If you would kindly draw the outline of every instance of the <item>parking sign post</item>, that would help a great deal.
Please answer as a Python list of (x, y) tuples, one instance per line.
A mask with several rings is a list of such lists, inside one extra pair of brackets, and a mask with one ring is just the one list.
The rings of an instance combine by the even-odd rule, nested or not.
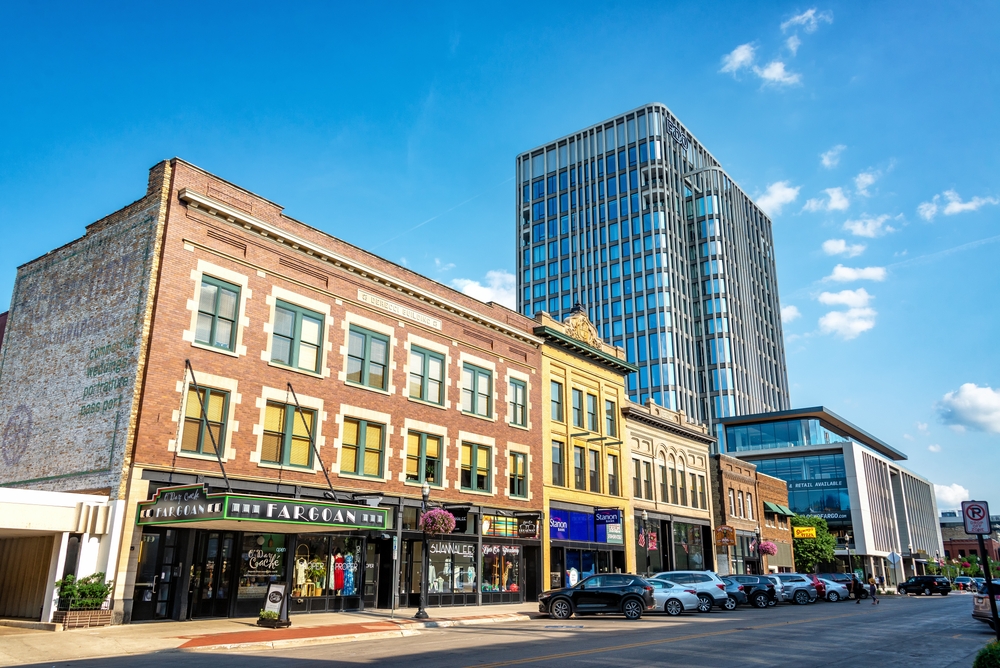
[(966, 534), (977, 535), (980, 553), (983, 557), (982, 565), (986, 581), (986, 588), (991, 608), (994, 629), (999, 643), (1000, 641), (1000, 619), (996, 605), (997, 592), (994, 586), (989, 562), (990, 558), (985, 546), (984, 535), (990, 534), (992, 529), (987, 501), (967, 501), (962, 503), (962, 511)]

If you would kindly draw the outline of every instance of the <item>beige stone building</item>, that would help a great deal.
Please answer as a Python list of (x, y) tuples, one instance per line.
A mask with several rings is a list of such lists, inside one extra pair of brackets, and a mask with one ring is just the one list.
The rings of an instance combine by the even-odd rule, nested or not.
[(634, 542), (636, 546), (636, 572), (651, 573), (676, 569), (710, 569), (714, 567), (713, 540), (713, 517), (710, 469), (710, 449), (715, 440), (703, 425), (688, 423), (684, 414), (667, 409), (649, 401), (644, 405), (627, 402), (623, 408), (630, 459), (629, 465), (635, 517)]

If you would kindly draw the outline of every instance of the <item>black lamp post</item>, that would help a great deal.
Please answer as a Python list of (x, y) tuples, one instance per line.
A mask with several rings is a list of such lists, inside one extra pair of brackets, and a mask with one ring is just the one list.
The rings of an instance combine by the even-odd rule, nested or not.
[(423, 516), (426, 512), (429, 499), (430, 489), (428, 484), (424, 482), (422, 489), (421, 523), (424, 525), (423, 534), (422, 565), (421, 574), (421, 586), (420, 593), (419, 608), (414, 617), (417, 619), (427, 619), (428, 615), (425, 609), (426, 605), (428, 585), (429, 555), (428, 535), (426, 531), (426, 526), (423, 522)]
[(650, 535), (648, 521), (648, 512), (644, 509), (642, 512), (641, 517), (643, 525), (643, 530), (646, 535), (646, 543), (645, 547), (646, 559), (646, 565), (645, 574), (648, 575), (650, 571), (650, 558), (649, 547)]

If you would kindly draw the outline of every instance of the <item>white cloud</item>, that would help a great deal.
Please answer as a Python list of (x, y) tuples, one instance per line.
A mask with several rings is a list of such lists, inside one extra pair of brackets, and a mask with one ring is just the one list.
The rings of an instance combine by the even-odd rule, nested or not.
[(903, 436), (904, 439), (912, 441), (913, 440), (914, 440), (912, 436), (910, 434), (904, 433)]
[(856, 290), (844, 290), (836, 293), (828, 292), (824, 292), (819, 295), (818, 300), (822, 303), (828, 305), (842, 305), (851, 308), (860, 308), (868, 306), (870, 301), (873, 298), (864, 288), (860, 288)]
[(781, 321), (787, 324), (799, 318), (801, 314), (797, 307), (793, 305), (789, 305), (781, 308)]
[(884, 214), (876, 217), (862, 215), (858, 220), (846, 220), (842, 228), (857, 236), (870, 238), (874, 238), (897, 230), (885, 223), (892, 218), (888, 215)]
[(735, 73), (745, 68), (749, 68), (753, 64), (755, 57), (755, 48), (750, 42), (737, 47), (729, 54), (723, 57), (721, 72), (730, 72)]
[(961, 507), (961, 502), (971, 499), (969, 490), (958, 484), (956, 483), (950, 485), (942, 485), (934, 484), (935, 493), (938, 503), (939, 509), (956, 509)]
[(765, 85), (794, 85), (801, 83), (801, 74), (789, 72), (785, 69), (785, 63), (775, 60), (762, 67), (764, 68), (754, 66), (753, 70), (755, 74), (764, 80)]
[(806, 33), (814, 33), (818, 28), (820, 23), (824, 22), (830, 24), (833, 22), (833, 17), (832, 12), (826, 11), (818, 12), (816, 8), (812, 8), (800, 14), (792, 17), (781, 24), (781, 30), (784, 32), (793, 27), (801, 26)]
[(854, 179), (857, 192), (862, 196), (869, 197), (870, 193), (868, 190), (882, 175), (880, 171), (866, 171), (858, 174)]
[(801, 44), (801, 39), (796, 35), (794, 34), (787, 39), (786, 44), (787, 48), (789, 49), (793, 56), (797, 54), (797, 50)]
[(850, 282), (860, 280), (864, 280), (883, 281), (886, 277), (887, 273), (885, 268), (879, 267), (852, 268), (837, 264), (834, 268), (830, 276), (823, 279), (827, 281), (844, 282)]
[(821, 317), (819, 321), (820, 328), (823, 333), (834, 334), (846, 340), (853, 339), (865, 331), (872, 329), (875, 325), (876, 310), (869, 308), (852, 308), (846, 311), (832, 311)]
[(804, 210), (813, 212), (822, 210), (831, 211), (837, 211), (846, 210), (849, 206), (850, 202), (844, 194), (842, 188), (838, 187), (834, 188), (829, 188), (824, 190), (828, 198), (809, 199), (804, 206)]
[(487, 272), (485, 278), (486, 286), (475, 280), (459, 278), (451, 281), (452, 286), (467, 295), (485, 302), (492, 301), (512, 309), (516, 309), (516, 279), (514, 275), (502, 270), (492, 270)]
[(965, 383), (956, 391), (946, 393), (938, 404), (937, 409), (943, 422), (959, 430), (969, 429), (993, 433), (1000, 433), (1000, 390), (995, 390), (988, 386), (981, 387), (973, 383)]
[(768, 214), (772, 216), (780, 214), (784, 205), (791, 203), (797, 198), (800, 188), (791, 186), (789, 181), (781, 181), (770, 184), (767, 188), (764, 194), (757, 198), (757, 205)]
[(965, 212), (975, 211), (984, 206), (1000, 204), (1000, 199), (993, 197), (974, 197), (968, 201), (964, 201), (955, 190), (951, 189), (943, 193), (947, 203), (942, 209), (939, 204), (940, 195), (935, 195), (931, 201), (922, 203), (917, 208), (919, 215), (927, 220), (931, 220), (940, 212), (946, 215), (954, 215)]
[(921, 422), (917, 421), (916, 425), (919, 431), (923, 433), (927, 433), (928, 431), (928, 424), (926, 423)]
[(435, 269), (440, 272), (445, 272), (450, 270), (455, 267), (455, 263), (446, 263), (442, 262), (439, 258), (434, 258)]
[(846, 145), (838, 144), (829, 150), (821, 154), (820, 155), (822, 166), (828, 169), (831, 169), (839, 164), (840, 154), (846, 149)]
[(845, 255), (848, 257), (855, 257), (861, 254), (867, 247), (863, 244), (848, 244), (844, 239), (828, 239), (822, 245), (823, 251), (828, 255)]
[(938, 444), (930, 444), (927, 449), (931, 452), (937, 453), (941, 452), (941, 446)]

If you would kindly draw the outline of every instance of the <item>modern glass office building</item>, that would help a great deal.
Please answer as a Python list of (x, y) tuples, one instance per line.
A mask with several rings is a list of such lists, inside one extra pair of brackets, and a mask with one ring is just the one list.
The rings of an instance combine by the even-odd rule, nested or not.
[[(788, 507), (797, 514), (824, 517), (834, 535), (841, 541), (837, 554), (844, 570), (862, 566), (865, 572), (886, 575), (890, 580), (922, 572), (927, 561), (942, 550), (934, 490), (930, 482), (900, 465), (908, 456), (824, 407), (809, 408), (728, 418), (721, 420), (723, 436), (719, 450), (757, 465), (757, 471), (785, 480), (788, 486)], [(887, 557), (893, 552), (903, 557), (900, 569), (892, 568)]]
[(526, 151), (516, 158), (517, 206), (516, 210), (518, 308), (528, 316), (543, 310), (560, 319), (580, 302), (607, 342), (625, 348), (629, 360), (640, 368), (627, 379), (630, 399), (643, 404), (648, 398), (667, 408), (684, 411), (690, 419), (711, 424), (723, 417), (788, 409), (789, 396), (770, 220), (664, 105), (649, 104)]

